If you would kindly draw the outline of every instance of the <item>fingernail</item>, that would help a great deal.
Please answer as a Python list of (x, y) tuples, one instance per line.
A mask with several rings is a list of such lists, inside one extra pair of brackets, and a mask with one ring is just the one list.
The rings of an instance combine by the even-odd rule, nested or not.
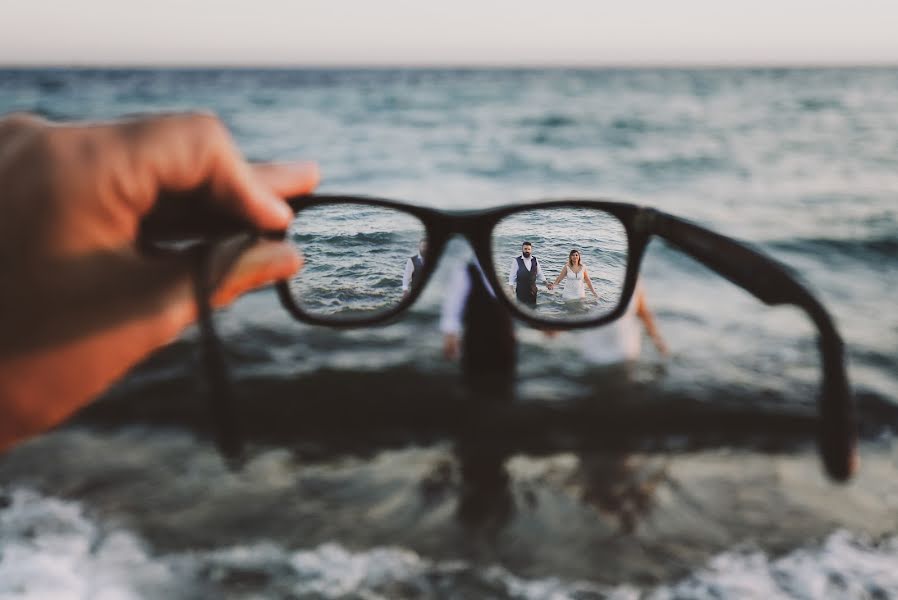
[(257, 194), (263, 199), (266, 206), (277, 219), (278, 222), (277, 227), (282, 228), (286, 228), (292, 220), (294, 216), (293, 210), (283, 199), (267, 190), (257, 188)]
[(290, 277), (302, 268), (303, 260), (290, 244), (282, 242), (262, 241), (245, 251), (215, 293), (212, 303), (218, 307), (226, 305), (242, 294), (254, 289)]
[(299, 172), (317, 177), (320, 173), (320, 169), (318, 163), (314, 161), (297, 160), (285, 163), (286, 167), (294, 171)]
[(262, 242), (247, 252), (245, 264), (248, 269), (257, 270), (261, 268), (266, 268), (273, 272), (284, 272), (298, 269), (302, 264), (302, 259), (290, 244), (282, 242)]
[(311, 161), (294, 161), (289, 163), (288, 164), (288, 168), (304, 178), (306, 181), (306, 186), (310, 192), (314, 188), (319, 184), (321, 177), (320, 169), (318, 163)]
[(275, 197), (277, 210), (281, 218), (288, 224), (293, 219), (294, 215), (294, 211), (283, 199)]

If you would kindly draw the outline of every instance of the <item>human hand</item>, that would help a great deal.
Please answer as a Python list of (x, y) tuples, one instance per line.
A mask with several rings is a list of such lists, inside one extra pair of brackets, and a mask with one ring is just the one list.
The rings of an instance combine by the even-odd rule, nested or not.
[(443, 345), (443, 354), (445, 359), (452, 361), (456, 360), (459, 355), (459, 336), (456, 334), (448, 333), (444, 334)]
[[(0, 119), (0, 290), (0, 449), (55, 425), (87, 403), (148, 354), (173, 339), (196, 318), (189, 258), (179, 255), (151, 259), (139, 253), (135, 240), (141, 220), (151, 211), (160, 196), (169, 195), (225, 212), (245, 221), (249, 230), (285, 230), (293, 215), (280, 196), (310, 192), (318, 183), (317, 167), (308, 163), (248, 166), (219, 121), (208, 114), (162, 116), (102, 124), (54, 124), (23, 114)], [(228, 273), (212, 297), (213, 306), (222, 306), (247, 291), (289, 276), (301, 267), (303, 261), (288, 244), (264, 240), (240, 255), (239, 243), (222, 244), (211, 260)]]
[(551, 283), (550, 283), (546, 285), (549, 291), (553, 290), (555, 286)]

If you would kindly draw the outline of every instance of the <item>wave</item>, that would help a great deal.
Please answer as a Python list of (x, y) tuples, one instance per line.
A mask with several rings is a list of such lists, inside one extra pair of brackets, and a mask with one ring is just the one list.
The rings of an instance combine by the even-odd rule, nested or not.
[(653, 160), (644, 160), (635, 162), (635, 166), (642, 175), (648, 178), (676, 175), (688, 175), (700, 173), (718, 173), (722, 171), (728, 171), (736, 167), (731, 162), (721, 157), (704, 154), (692, 156), (673, 156), (668, 158)]
[(574, 126), (578, 123), (576, 119), (567, 115), (556, 113), (552, 113), (535, 117), (530, 117), (519, 120), (519, 125), (527, 127), (535, 127), (551, 129)]
[[(321, 369), (300, 374), (296, 364), (291, 377), (276, 377), (264, 372), (235, 381), (235, 416), (246, 438), (276, 445), (315, 440), (338, 451), (381, 448), (464, 438), (475, 415), (481, 430), (510, 452), (537, 451), (651, 449), (657, 451), (728, 447), (737, 447), (787, 450), (816, 440), (818, 424), (814, 402), (782, 397), (773, 392), (760, 393), (740, 387), (704, 387), (688, 394), (651, 385), (639, 385), (629, 382), (625, 373), (613, 369), (585, 378), (579, 398), (566, 401), (536, 397), (511, 401), (492, 391), (485, 396), (470, 393), (456, 373), (444, 369), (426, 374), (409, 367), (384, 367), (368, 372)], [(208, 427), (206, 398), (197, 394), (193, 378), (186, 372), (179, 378), (138, 380), (84, 409), (75, 424), (109, 427), (137, 425), (176, 426), (205, 433)], [(898, 432), (898, 407), (889, 399), (868, 391), (857, 395), (860, 432), (873, 439), (886, 431)]]
[(646, 597), (650, 600), (665, 600), (684, 597), (702, 599), (738, 597), (764, 598), (774, 600), (817, 598), (898, 598), (898, 573), (894, 568), (898, 555), (898, 539), (892, 537), (877, 541), (841, 529), (833, 534), (820, 546), (796, 550), (779, 558), (772, 557), (761, 551), (746, 549), (722, 553), (711, 560), (707, 566), (675, 585), (659, 587)]
[(890, 263), (898, 263), (898, 235), (863, 238), (800, 238), (792, 240), (783, 240), (768, 242), (765, 245), (775, 250), (825, 257), (830, 256), (842, 256), (865, 262), (872, 261)]
[(592, 598), (668, 600), (687, 597), (701, 600), (731, 597), (751, 597), (784, 600), (829, 597), (898, 599), (898, 572), (893, 568), (898, 556), (898, 539), (889, 537), (877, 541), (842, 529), (831, 534), (822, 544), (803, 547), (779, 557), (751, 548), (736, 548), (719, 554), (681, 580), (650, 587), (633, 583), (611, 585), (590, 581), (572, 581), (557, 577), (527, 578), (515, 575), (503, 567), (459, 560), (432, 560), (400, 547), (376, 547), (354, 552), (335, 542), (296, 551), (271, 542), (155, 555), (138, 536), (127, 530), (95, 522), (80, 504), (41, 495), (26, 489), (16, 489), (3, 496), (6, 504), (0, 508), (0, 536), (3, 540), (4, 560), (0, 561), (0, 597), (73, 599), (100, 595), (105, 598), (292, 597), (344, 598), (349, 597), (396, 598), (488, 597), (534, 600)]
[(819, 112), (830, 109), (840, 109), (844, 107), (838, 99), (832, 98), (823, 98), (811, 97), (809, 98), (804, 98), (798, 101), (798, 108), (804, 112)]
[(643, 133), (653, 128), (657, 128), (657, 125), (651, 125), (644, 120), (636, 117), (629, 118), (615, 118), (610, 124), (611, 129), (623, 132)]
[[(360, 232), (349, 234), (332, 235), (316, 233), (312, 234), (306, 233), (292, 232), (291, 239), (304, 247), (314, 243), (316, 248), (322, 246), (332, 252), (342, 246), (348, 246), (370, 245), (374, 246), (386, 244), (396, 241), (399, 236), (395, 233), (389, 232)], [(417, 250), (413, 245), (409, 250), (409, 256)]]

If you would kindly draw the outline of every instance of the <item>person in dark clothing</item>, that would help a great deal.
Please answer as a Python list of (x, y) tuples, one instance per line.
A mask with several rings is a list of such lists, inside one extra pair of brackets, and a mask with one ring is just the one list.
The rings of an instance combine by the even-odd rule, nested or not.
[(491, 433), (483, 430), (478, 416), (491, 406), (512, 401), (517, 354), (512, 322), (508, 311), (498, 302), (479, 265), (473, 260), (457, 272), (451, 281), (443, 306), (441, 326), (444, 336), (444, 353), (448, 359), (460, 358), (462, 377), (466, 390), (466, 405), (461, 409), (471, 418), (465, 435), (456, 441), (455, 451), (461, 471), (462, 487), (457, 513), (461, 523), (477, 527), (488, 522), (500, 526), (512, 515), (513, 503), (505, 463), (507, 452)]
[(451, 361), (460, 358), (463, 375), (466, 381), (477, 381), (492, 380), (491, 386), (496, 386), (501, 381), (503, 386), (508, 387), (513, 383), (516, 358), (516, 346), (510, 314), (500, 304), (477, 263), (472, 261), (455, 273), (451, 280), (443, 303), (440, 327), (444, 337), (444, 356)]
[(426, 254), (427, 244), (426, 239), (422, 238), (419, 242), (418, 251), (417, 255), (409, 257), (406, 263), (402, 281), (402, 290), (403, 296), (407, 295), (411, 289), (415, 284), (418, 274), (422, 271), (424, 263), (424, 255)]
[(537, 296), (537, 281), (541, 281), (551, 290), (553, 286), (548, 281), (537, 258), (532, 253), (532, 245), (528, 240), (522, 243), (522, 253), (512, 261), (509, 271), (508, 283), (514, 295), (518, 301), (532, 308), (536, 308)]

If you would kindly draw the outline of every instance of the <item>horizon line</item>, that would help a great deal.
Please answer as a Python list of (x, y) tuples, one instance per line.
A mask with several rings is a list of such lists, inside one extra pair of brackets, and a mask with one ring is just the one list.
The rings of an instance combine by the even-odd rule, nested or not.
[(237, 70), (265, 69), (274, 70), (492, 70), (526, 70), (530, 69), (553, 70), (634, 70), (693, 69), (697, 70), (782, 69), (894, 68), (898, 68), (898, 59), (871, 61), (743, 61), (721, 62), (658, 61), (604, 62), (508, 62), (482, 63), (439, 61), (428, 63), (379, 62), (375, 63), (355, 62), (212, 62), (157, 62), (143, 61), (106, 63), (87, 61), (57, 62), (0, 62), (0, 69), (8, 70), (25, 69), (112, 70), (149, 70), (160, 69), (181, 70), (204, 69)]

